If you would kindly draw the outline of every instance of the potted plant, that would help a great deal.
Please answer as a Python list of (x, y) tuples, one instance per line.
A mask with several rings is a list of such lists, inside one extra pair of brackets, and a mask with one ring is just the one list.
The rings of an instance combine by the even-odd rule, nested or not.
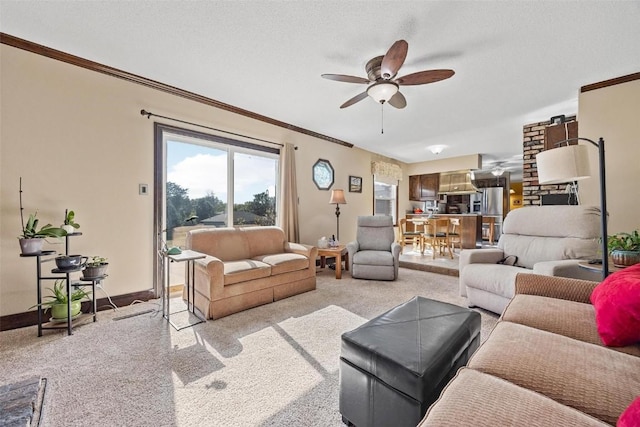
[[(52, 293), (52, 295), (44, 296), (50, 300), (38, 304), (45, 307), (45, 312), (51, 309), (52, 319), (60, 321), (67, 321), (67, 310), (68, 298), (64, 288), (65, 280), (63, 279), (58, 279), (54, 284), (54, 289), (48, 288)], [(84, 298), (89, 298), (89, 294), (82, 289), (77, 289), (72, 292), (70, 299), (71, 303), (71, 314), (72, 318), (81, 313), (81, 300)], [(37, 304), (29, 308), (33, 308), (39, 305)]]
[(54, 227), (50, 224), (47, 224), (38, 229), (37, 211), (34, 213), (29, 215), (29, 218), (25, 226), (23, 212), (24, 210), (22, 200), (22, 179), (20, 176), (19, 187), (19, 191), (20, 213), (22, 229), (22, 234), (18, 237), (21, 248), (22, 254), (36, 254), (42, 251), (43, 244), (46, 237), (61, 237), (67, 235), (66, 231), (61, 228)]
[(623, 232), (608, 236), (607, 242), (608, 250), (614, 265), (618, 267), (624, 267), (638, 263), (640, 263), (640, 234), (638, 230), (635, 230), (630, 233)]
[(106, 275), (106, 271), (109, 264), (105, 261), (108, 259), (100, 256), (91, 256), (85, 264), (85, 268), (83, 271), (83, 279), (91, 279), (101, 277)]
[(74, 211), (72, 210), (65, 210), (65, 217), (63, 225), (60, 227), (63, 229), (68, 233), (66, 234), (73, 234), (80, 226), (79, 224), (74, 221), (75, 215)]
[(29, 219), (25, 225), (22, 215), (22, 206), (21, 209), (22, 233), (19, 237), (20, 246), (23, 254), (35, 254), (41, 252), (45, 237), (62, 237), (66, 235), (66, 231), (61, 228), (54, 227), (50, 224), (47, 224), (38, 229), (38, 223), (37, 212), (29, 215)]

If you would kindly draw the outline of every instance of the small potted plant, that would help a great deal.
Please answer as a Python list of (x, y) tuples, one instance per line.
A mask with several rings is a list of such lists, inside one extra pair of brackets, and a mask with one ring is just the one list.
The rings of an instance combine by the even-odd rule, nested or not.
[(63, 225), (60, 227), (63, 229), (68, 233), (66, 234), (73, 234), (80, 226), (79, 224), (74, 221), (75, 215), (74, 211), (72, 210), (65, 210), (65, 217)]
[(109, 264), (107, 262), (107, 258), (99, 256), (91, 256), (85, 264), (85, 268), (83, 271), (83, 279), (92, 279), (104, 276), (106, 275), (106, 271)]
[[(67, 310), (68, 298), (64, 288), (65, 280), (61, 279), (55, 281), (53, 289), (48, 288), (52, 293), (52, 295), (44, 296), (50, 300), (41, 303), (40, 306), (45, 306), (45, 312), (51, 309), (52, 321), (67, 321)], [(89, 294), (82, 289), (77, 289), (71, 293), (71, 314), (72, 318), (80, 314), (81, 310), (81, 300), (85, 298), (89, 298)], [(39, 307), (37, 304), (29, 308)]]
[(21, 210), (22, 232), (19, 238), (22, 254), (36, 254), (41, 252), (45, 237), (62, 237), (66, 235), (66, 231), (61, 228), (54, 227), (50, 224), (47, 224), (38, 229), (38, 223), (37, 212), (29, 215), (29, 219), (25, 225), (22, 215), (22, 207)]
[(623, 232), (608, 236), (607, 243), (609, 254), (614, 265), (618, 267), (626, 267), (640, 262), (640, 234), (638, 230), (635, 230), (630, 233)]
[(41, 252), (44, 242), (44, 238), (49, 237), (61, 237), (67, 235), (66, 231), (61, 228), (54, 227), (50, 224), (46, 224), (39, 229), (37, 228), (39, 220), (37, 217), (37, 211), (29, 216), (27, 223), (25, 225), (23, 213), (24, 211), (22, 200), (22, 179), (20, 176), (19, 187), (19, 194), (20, 214), (22, 229), (22, 234), (18, 237), (22, 253), (25, 255), (37, 254)]

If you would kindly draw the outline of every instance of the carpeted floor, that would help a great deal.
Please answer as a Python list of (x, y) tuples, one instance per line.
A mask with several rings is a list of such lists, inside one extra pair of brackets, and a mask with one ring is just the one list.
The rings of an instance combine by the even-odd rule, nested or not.
[[(98, 322), (77, 327), (72, 336), (53, 330), (38, 339), (36, 326), (0, 333), (0, 386), (36, 376), (47, 378), (47, 390), (44, 398), (41, 426), (85, 425), (128, 426), (342, 426), (338, 407), (340, 335), (414, 296), (419, 295), (464, 306), (466, 301), (458, 295), (458, 278), (401, 268), (399, 281), (389, 282), (353, 280), (347, 272), (341, 280), (335, 280), (334, 271), (328, 269), (318, 273), (317, 290), (179, 331), (169, 326), (158, 312), (157, 301), (122, 308), (119, 312), (99, 312)], [(480, 310), (482, 317), (483, 340), (498, 319), (496, 315)], [(172, 311), (178, 309), (180, 302), (172, 299)]]

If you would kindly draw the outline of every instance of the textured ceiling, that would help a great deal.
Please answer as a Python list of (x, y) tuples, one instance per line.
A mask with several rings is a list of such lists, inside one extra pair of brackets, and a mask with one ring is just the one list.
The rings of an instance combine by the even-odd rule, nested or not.
[[(578, 2), (508, 1), (493, 2), (479, 1), (356, 1), (242, 1), (67, 1), (45, 2), (1, 0), (0, 5), (0, 31), (193, 92), (348, 142), (362, 148), (409, 163), (475, 153), (483, 154), (485, 165), (504, 160), (515, 171), (522, 151), (522, 125), (560, 114), (576, 114), (580, 86), (640, 71), (640, 1), (582, 1)], [(402, 87), (408, 106), (401, 111), (384, 105), (384, 135), (381, 131), (381, 106), (369, 98), (341, 111), (340, 104), (364, 90), (365, 86), (321, 79), (321, 73), (346, 74), (365, 77), (364, 66), (369, 59), (382, 54), (399, 38), (409, 41), (408, 56), (399, 76), (427, 69), (455, 69), (453, 78), (429, 85)], [(436, 144), (447, 147), (437, 156), (425, 148)], [(601, 135), (582, 135), (596, 139)]]

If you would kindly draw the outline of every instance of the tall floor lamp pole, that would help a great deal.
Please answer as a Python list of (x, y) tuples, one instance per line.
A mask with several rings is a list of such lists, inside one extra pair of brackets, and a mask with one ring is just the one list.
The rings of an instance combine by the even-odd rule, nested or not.
[(587, 141), (598, 148), (599, 155), (600, 197), (602, 245), (602, 273), (603, 279), (609, 275), (609, 264), (607, 242), (607, 228), (606, 183), (604, 139), (599, 137), (598, 142), (585, 138), (577, 137), (556, 142), (555, 146), (565, 143), (568, 145), (541, 152), (536, 157), (538, 172), (539, 184), (554, 184), (585, 179), (590, 177), (589, 166), (586, 145), (569, 145), (569, 142), (578, 141)]
[(340, 189), (332, 190), (331, 197), (329, 203), (336, 205), (335, 216), (336, 214), (336, 240), (340, 241), (339, 232), (339, 220), (340, 212), (339, 205), (347, 203), (345, 199), (344, 190)]

